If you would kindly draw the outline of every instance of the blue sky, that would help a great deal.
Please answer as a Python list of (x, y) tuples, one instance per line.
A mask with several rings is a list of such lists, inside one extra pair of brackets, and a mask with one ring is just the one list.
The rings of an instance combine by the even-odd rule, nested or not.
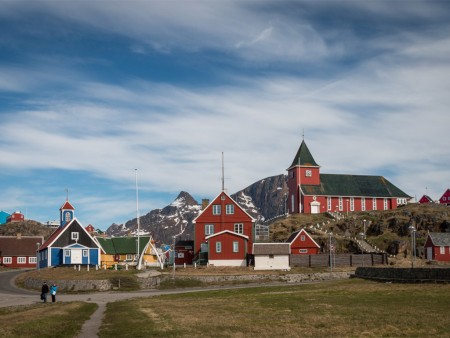
[(0, 5), (0, 209), (9, 212), (20, 210), (29, 218), (43, 222), (59, 218), (59, 209), (66, 197), (66, 187), (80, 222), (104, 229), (114, 223), (122, 223), (136, 216), (135, 174), (137, 169), (140, 214), (166, 206), (184, 189), (198, 200), (215, 197), (221, 189), (221, 156), (224, 151), (226, 187), (231, 194), (263, 178), (284, 173), (295, 155), (304, 133), (306, 142), (323, 173), (382, 175), (410, 195), (419, 198), (426, 193), (437, 200), (450, 185), (450, 149), (448, 145), (450, 94), (450, 3), (445, 1), (34, 1), (2, 1)]

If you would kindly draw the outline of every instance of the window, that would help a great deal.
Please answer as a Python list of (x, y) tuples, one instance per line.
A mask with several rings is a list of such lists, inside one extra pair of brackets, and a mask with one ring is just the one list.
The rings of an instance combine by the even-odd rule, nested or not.
[(71, 255), (71, 250), (67, 249), (63, 252), (65, 252), (65, 257), (70, 257)]
[(234, 232), (236, 233), (243, 234), (243, 224), (241, 223), (237, 223), (235, 224), (234, 225)]
[(134, 254), (126, 254), (126, 260), (128, 261), (132, 261), (134, 258)]
[(372, 202), (373, 206), (372, 209), (375, 210), (377, 210), (377, 202), (376, 198), (373, 198), (373, 204)]
[(445, 254), (445, 247), (444, 246), (440, 246), (440, 254), (443, 254), (441, 255)]
[(88, 250), (87, 249), (83, 249), (82, 252), (83, 257), (88, 257)]
[(79, 237), (79, 233), (77, 232), (72, 232), (71, 235), (71, 239), (77, 241), (78, 241)]
[(306, 249), (299, 249), (299, 253), (306, 253), (309, 251)]
[(350, 199), (350, 211), (354, 211), (354, 199), (352, 196)]
[(234, 214), (234, 204), (227, 204), (226, 207), (226, 214)]
[(12, 257), (4, 257), (3, 259), (3, 263), (6, 264), (11, 264), (12, 262)]
[(361, 197), (361, 210), (364, 211), (366, 210), (365, 200), (364, 196), (362, 199)]
[(221, 213), (221, 205), (215, 205), (211, 206), (213, 207), (213, 215), (220, 215)]
[(25, 264), (26, 262), (26, 257), (18, 257), (17, 259), (17, 263), (20, 264)]
[(301, 241), (305, 241), (305, 235), (301, 235), (300, 238)]
[(221, 253), (221, 242), (216, 242), (216, 253)]
[(388, 200), (389, 199), (385, 198), (383, 204), (384, 210), (388, 210)]
[(343, 198), (341, 197), (339, 197), (339, 211), (342, 211), (343, 209)]
[(239, 253), (239, 242), (237, 241), (233, 241), (233, 252), (237, 253), (238, 251)]
[(214, 234), (214, 224), (205, 224), (205, 234), (206, 236)]
[(331, 197), (327, 197), (327, 209), (328, 211), (332, 210), (332, 199)]
[(305, 176), (308, 177), (312, 177), (312, 171), (310, 170), (306, 170), (305, 172)]
[(28, 259), (29, 263), (36, 263), (36, 257), (29, 257), (29, 261)]

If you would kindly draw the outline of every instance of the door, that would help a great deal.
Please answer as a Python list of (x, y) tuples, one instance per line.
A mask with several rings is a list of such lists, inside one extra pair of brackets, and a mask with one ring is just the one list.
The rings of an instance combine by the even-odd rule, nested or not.
[(71, 264), (82, 264), (82, 250), (80, 249), (72, 249), (71, 252)]
[(311, 214), (316, 214), (320, 213), (320, 203), (316, 201), (315, 201), (311, 203)]
[(426, 256), (428, 260), (432, 260), (433, 259), (432, 254), (432, 247), (427, 247), (427, 254)]

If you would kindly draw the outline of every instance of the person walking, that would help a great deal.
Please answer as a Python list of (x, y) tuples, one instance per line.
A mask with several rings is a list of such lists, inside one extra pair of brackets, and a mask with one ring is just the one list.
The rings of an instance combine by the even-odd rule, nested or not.
[(56, 303), (56, 298), (57, 286), (54, 282), (50, 288), (50, 291), (52, 299), (53, 304), (55, 301)]
[(44, 282), (41, 289), (41, 301), (42, 299), (44, 303), (47, 302), (47, 295), (49, 291), (49, 288), (46, 282), (44, 280)]

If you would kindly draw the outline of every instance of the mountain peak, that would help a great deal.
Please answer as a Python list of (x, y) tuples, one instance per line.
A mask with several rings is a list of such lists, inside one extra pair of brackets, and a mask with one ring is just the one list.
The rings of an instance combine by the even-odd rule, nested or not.
[(188, 193), (189, 192), (181, 191), (177, 197), (171, 204), (171, 206), (179, 207), (188, 205), (190, 206), (194, 205), (198, 205), (198, 202)]

